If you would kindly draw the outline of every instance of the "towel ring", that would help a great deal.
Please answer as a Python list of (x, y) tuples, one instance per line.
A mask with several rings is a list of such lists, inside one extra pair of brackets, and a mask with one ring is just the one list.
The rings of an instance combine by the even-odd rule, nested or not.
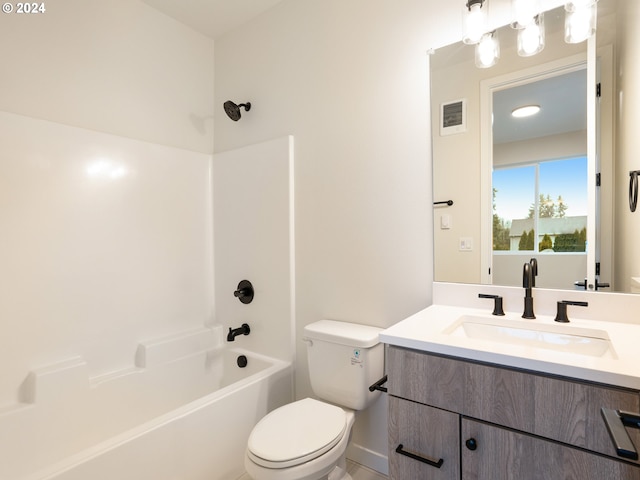
[(639, 169), (635, 171), (629, 171), (630, 178), (629, 185), (629, 206), (631, 212), (635, 212), (637, 206), (638, 194), (638, 176), (640, 173)]

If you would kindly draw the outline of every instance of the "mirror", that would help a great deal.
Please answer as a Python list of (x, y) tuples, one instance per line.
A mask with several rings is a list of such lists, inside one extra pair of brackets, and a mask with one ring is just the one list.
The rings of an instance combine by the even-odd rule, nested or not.
[[(633, 155), (640, 145), (629, 123), (635, 112), (626, 105), (637, 97), (634, 91), (623, 87), (639, 81), (640, 55), (635, 27), (640, 19), (640, 9), (634, 0), (599, 0), (598, 5), (598, 29), (595, 41), (572, 44), (564, 43), (564, 7), (545, 12), (546, 45), (543, 51), (532, 57), (519, 57), (516, 52), (516, 31), (508, 26), (497, 29), (502, 55), (495, 66), (481, 70), (474, 65), (474, 47), (459, 43), (438, 49), (431, 57), (431, 79), (434, 203), (452, 200), (454, 205), (434, 204), (435, 281), (466, 283), (489, 283), (522, 286), (522, 264), (535, 255), (539, 265), (538, 287), (573, 289), (578, 281), (592, 291), (605, 282), (612, 286), (604, 291), (635, 292), (634, 279), (640, 280), (640, 254), (635, 255), (634, 240), (640, 232), (640, 215), (631, 214), (628, 204), (629, 171), (640, 167)], [(555, 94), (542, 109), (539, 118), (543, 131), (530, 119), (515, 126), (509, 119), (513, 105), (544, 102), (537, 94)], [(516, 213), (504, 213), (516, 206), (516, 198), (507, 195), (511, 188), (521, 197), (525, 189), (528, 195)], [(601, 97), (588, 100), (591, 83), (601, 82)], [(594, 175), (600, 173), (601, 187), (592, 187), (587, 175)], [(594, 123), (589, 127), (585, 116), (590, 101)], [(526, 188), (515, 179), (520, 175), (529, 176)], [(560, 106), (560, 111), (550, 112), (550, 106)], [(587, 79), (587, 69), (594, 79)], [(529, 244), (522, 239), (530, 235)]]

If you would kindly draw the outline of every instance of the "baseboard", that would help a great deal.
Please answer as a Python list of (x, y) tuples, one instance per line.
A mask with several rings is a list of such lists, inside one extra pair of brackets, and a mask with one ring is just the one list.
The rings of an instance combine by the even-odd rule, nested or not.
[(350, 443), (347, 449), (347, 458), (355, 462), (380, 473), (386, 476), (389, 472), (388, 463), (388, 457), (372, 450), (366, 448), (358, 444)]

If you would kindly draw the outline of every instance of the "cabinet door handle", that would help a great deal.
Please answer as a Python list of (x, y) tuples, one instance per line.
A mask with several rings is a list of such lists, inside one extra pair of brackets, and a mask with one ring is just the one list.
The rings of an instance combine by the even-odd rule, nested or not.
[(633, 426), (633, 419), (625, 421), (625, 417), (620, 415), (621, 412), (610, 409), (604, 408), (601, 408), (601, 413), (615, 448), (618, 456), (634, 460), (638, 460), (638, 454), (628, 434), (625, 429), (625, 423), (630, 426)]
[(421, 462), (425, 463), (429, 465), (440, 469), (442, 465), (444, 461), (441, 457), (439, 460), (435, 461), (426, 457), (421, 456), (411, 452), (403, 449), (403, 444), (399, 444), (395, 451), (400, 454)]

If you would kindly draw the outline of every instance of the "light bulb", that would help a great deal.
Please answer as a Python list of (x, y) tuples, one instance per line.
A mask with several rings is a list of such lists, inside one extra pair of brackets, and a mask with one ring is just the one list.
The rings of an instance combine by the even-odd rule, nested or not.
[(534, 18), (534, 21), (518, 31), (517, 40), (517, 51), (519, 56), (525, 57), (534, 55), (543, 50), (545, 43), (545, 34), (544, 23), (542, 13)]
[(466, 44), (477, 44), (481, 39), (486, 30), (486, 24), (487, 22), (486, 13), (482, 8), (482, 0), (467, 4), (464, 22), (464, 31), (463, 42)]
[(596, 32), (597, 8), (597, 4), (592, 0), (578, 0), (568, 3), (565, 7), (565, 41), (568, 43), (579, 43), (591, 37)]
[(475, 57), (475, 63), (478, 68), (488, 68), (496, 64), (500, 56), (500, 52), (499, 43), (495, 31), (483, 35), (480, 41), (476, 46)]

